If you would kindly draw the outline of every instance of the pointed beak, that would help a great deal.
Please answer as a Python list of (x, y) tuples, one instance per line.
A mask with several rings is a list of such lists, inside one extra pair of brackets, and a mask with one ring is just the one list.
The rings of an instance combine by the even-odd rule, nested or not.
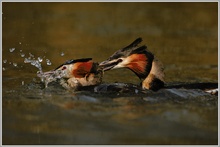
[(112, 60), (108, 60), (104, 61), (99, 64), (99, 67), (105, 71), (109, 70), (113, 68), (119, 64), (121, 61), (122, 63), (122, 59), (116, 59)]

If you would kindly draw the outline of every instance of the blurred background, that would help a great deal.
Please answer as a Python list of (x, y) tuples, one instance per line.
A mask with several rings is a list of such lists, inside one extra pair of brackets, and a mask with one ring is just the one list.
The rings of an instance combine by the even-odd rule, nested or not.
[[(73, 144), (94, 143), (103, 144), (107, 143), (132, 144), (170, 144), (174, 143), (181, 144), (217, 144), (217, 106), (211, 108), (203, 111), (198, 107), (189, 110), (190, 116), (186, 115), (185, 110), (176, 110), (171, 113), (165, 113), (167, 117), (172, 119), (177, 117), (177, 121), (181, 125), (173, 124), (157, 117), (163, 111), (156, 105), (150, 110), (141, 109), (137, 108), (142, 115), (135, 116), (137, 111), (133, 111), (129, 113), (127, 108), (114, 110), (114, 114), (106, 115), (110, 108), (105, 109), (106, 105), (97, 107), (103, 107), (100, 119), (111, 118), (109, 124), (113, 124), (113, 129), (108, 126), (85, 126), (81, 128), (84, 131), (77, 130), (78, 126), (72, 126), (74, 120), (69, 120), (66, 110), (58, 110), (50, 105), (51, 97), (64, 97), (56, 93), (44, 95), (50, 102), (43, 103), (42, 101), (35, 102), (28, 100), (28, 98), (22, 90), (21, 86), (37, 80), (36, 73), (39, 70), (32, 65), (24, 63), (24, 59), (30, 56), (30, 54), (43, 59), (42, 66), (44, 72), (55, 68), (67, 60), (74, 59), (92, 57), (94, 61), (100, 62), (106, 59), (116, 51), (126, 46), (139, 37), (143, 37), (143, 43), (164, 63), (166, 76), (166, 82), (218, 82), (218, 2), (180, 2), (176, 3), (172, 2), (159, 2), (155, 3), (151, 2), (98, 2), (82, 2), (2, 2), (2, 51), (3, 119), (3, 144)], [(132, 72), (127, 69), (120, 69), (106, 72), (103, 80), (108, 83), (117, 81), (130, 83), (139, 84), (140, 80)], [(159, 127), (153, 136), (149, 135), (150, 139), (146, 139), (141, 137), (132, 139), (132, 135), (136, 136), (141, 135), (145, 132), (154, 130), (154, 125), (148, 130), (143, 128), (143, 121), (145, 125), (151, 122), (161, 122), (167, 124)], [(78, 123), (87, 124), (88, 121), (93, 124), (102, 124), (102, 121), (92, 120), (91, 116), (81, 117), (78, 111), (75, 117)], [(69, 122), (58, 122), (54, 128), (50, 128), (50, 124), (44, 124), (45, 119), (53, 124), (53, 119), (57, 120), (55, 112), (51, 112), (49, 109), (58, 111), (61, 118)], [(77, 106), (89, 107), (86, 110), (92, 113), (94, 109), (91, 105), (83, 103), (76, 105)], [(29, 88), (33, 92), (31, 98), (39, 95), (39, 91), (33, 88)], [(116, 106), (124, 104), (125, 99), (116, 99)], [(131, 119), (141, 119), (137, 123), (127, 124), (126, 122)], [(79, 133), (78, 140), (76, 132), (75, 140), (71, 140), (71, 136), (74, 131)], [(111, 135), (102, 135), (101, 132), (92, 134), (95, 130), (107, 132)], [(192, 130), (191, 122), (186, 119), (193, 120), (196, 130)], [(191, 129), (194, 133), (192, 137), (187, 138)], [(66, 135), (64, 140), (59, 134), (60, 131)], [(134, 125), (138, 128), (128, 129), (126, 127)], [(179, 130), (177, 138), (172, 139), (176, 134), (175, 130)], [(52, 64), (47, 66), (46, 59), (50, 60)], [(170, 132), (169, 135), (159, 132), (162, 131)], [(44, 134), (43, 130), (47, 130), (50, 135)], [(96, 140), (98, 137), (103, 137), (103, 141)], [(33, 126), (37, 125), (39, 127), (26, 127), (28, 124)], [(122, 128), (125, 133), (116, 132)], [(162, 138), (167, 135), (169, 136), (162, 139), (158, 142), (158, 138)], [(205, 114), (201, 122), (200, 115)], [(118, 134), (118, 138), (114, 138), (114, 133)], [(149, 118), (149, 111), (154, 115)], [(88, 114), (80, 109), (80, 113)], [(36, 142), (33, 137), (39, 137)], [(46, 111), (51, 117), (47, 118)], [(41, 136), (41, 140), (39, 140), (40, 132), (42, 132)], [(84, 138), (79, 136), (84, 134)], [(171, 109), (168, 106), (166, 110)], [(52, 138), (54, 142), (49, 141)], [(113, 115), (116, 113), (121, 115)], [(20, 139), (16, 139), (19, 135)], [(27, 141), (25, 137), (29, 138)]]

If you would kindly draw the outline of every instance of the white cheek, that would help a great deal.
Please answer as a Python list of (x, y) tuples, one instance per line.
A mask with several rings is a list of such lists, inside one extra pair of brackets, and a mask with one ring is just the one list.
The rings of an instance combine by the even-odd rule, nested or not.
[(66, 68), (67, 69), (63, 70), (63, 74), (65, 78), (68, 78), (73, 77), (72, 74), (73, 67), (70, 65), (66, 66)]
[(130, 63), (130, 60), (125, 58), (124, 60), (124, 58), (122, 59), (123, 61), (116, 65), (113, 69), (119, 68), (123, 68), (128, 66), (127, 65)]
[(122, 65), (127, 66), (130, 62), (131, 64), (131, 60), (129, 58), (125, 58), (122, 63)]
[(113, 69), (121, 68), (125, 67), (121, 64), (117, 64), (117, 65), (112, 68)]

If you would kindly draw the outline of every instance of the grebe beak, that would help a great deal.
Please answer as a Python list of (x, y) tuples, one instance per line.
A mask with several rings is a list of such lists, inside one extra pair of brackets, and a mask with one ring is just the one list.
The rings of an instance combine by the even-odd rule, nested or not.
[(115, 59), (113, 60), (107, 60), (100, 63), (99, 66), (102, 70), (107, 71), (115, 68), (116, 66), (117, 68), (118, 63), (119, 65), (121, 61), (122, 63), (123, 59)]
[(146, 77), (150, 71), (153, 59), (154, 59), (154, 55), (151, 52), (147, 51), (147, 46), (144, 45), (139, 47), (138, 44), (143, 40), (140, 38), (138, 38), (129, 45), (121, 49), (116, 52), (105, 61), (101, 62), (99, 66), (105, 71), (112, 69), (123, 68), (127, 68), (131, 70), (141, 79)]
[(138, 38), (129, 45), (116, 52), (105, 61), (101, 62), (99, 65), (99, 67), (103, 69), (105, 71), (112, 69), (121, 67), (125, 67), (125, 65), (118, 65), (121, 63), (125, 60), (125, 58), (129, 56), (133, 50), (137, 49), (138, 44), (142, 41), (142, 38)]

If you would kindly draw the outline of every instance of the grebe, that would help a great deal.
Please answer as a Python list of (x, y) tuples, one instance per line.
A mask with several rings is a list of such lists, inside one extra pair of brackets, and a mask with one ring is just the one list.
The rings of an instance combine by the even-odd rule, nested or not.
[(142, 42), (142, 38), (137, 38), (136, 40), (126, 47), (125, 47), (121, 49), (116, 52), (105, 61), (104, 61), (99, 64), (100, 68), (101, 68), (105, 71), (112, 69), (123, 68), (127, 68), (133, 71), (142, 81), (142, 88), (145, 89), (149, 89), (155, 91), (156, 91), (164, 87), (164, 68), (162, 62), (157, 59), (154, 54), (152, 54), (148, 49), (147, 51), (147, 46), (143, 45), (144, 46), (137, 46)]
[(100, 69), (99, 68), (98, 63), (92, 61), (91, 62), (92, 58), (84, 58), (82, 59), (70, 60), (62, 64), (55, 69), (47, 72), (42, 73), (38, 73), (38, 77), (42, 78), (42, 79), (45, 83), (46, 87), (48, 83), (59, 80), (60, 83), (64, 88), (69, 89), (77, 90), (80, 87), (86, 86), (97, 85), (101, 83), (102, 81), (103, 71)]
[[(165, 85), (164, 77), (165, 77), (164, 71), (164, 67), (161, 61), (160, 61), (156, 58), (154, 54), (147, 50), (147, 46), (143, 45), (144, 46), (137, 46), (142, 42), (142, 38), (138, 38), (129, 45), (117, 51), (105, 61), (101, 62), (98, 66), (104, 70), (102, 71), (107, 71), (112, 69), (123, 68), (127, 68), (134, 72), (142, 81), (141, 86), (142, 90), (149, 89), (155, 91), (156, 91), (162, 88), (169, 89), (175, 88), (194, 89), (200, 89), (208, 93), (216, 95), (218, 94), (218, 84), (216, 83), (189, 83), (173, 85), (167, 84)], [(116, 87), (113, 89), (119, 89), (117, 90), (123, 91), (125, 88), (128, 92), (128, 89), (132, 89), (134, 86), (137, 90), (137, 87), (131, 84), (115, 83), (114, 85), (108, 84), (103, 85), (103, 84), (95, 88), (99, 90), (106, 89), (111, 89), (111, 87)]]

